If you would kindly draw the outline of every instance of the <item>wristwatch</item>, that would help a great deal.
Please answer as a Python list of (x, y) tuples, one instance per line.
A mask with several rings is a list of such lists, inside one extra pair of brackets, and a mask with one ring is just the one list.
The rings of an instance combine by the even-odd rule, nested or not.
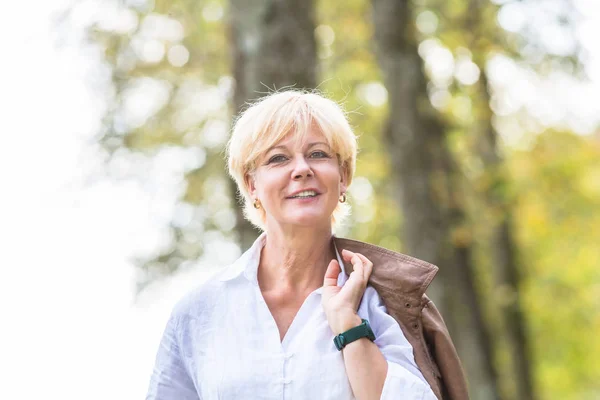
[(366, 319), (362, 319), (362, 323), (360, 325), (350, 329), (334, 337), (333, 341), (337, 349), (341, 351), (346, 345), (363, 337), (366, 337), (372, 341), (375, 341), (375, 336), (370, 326), (368, 321)]

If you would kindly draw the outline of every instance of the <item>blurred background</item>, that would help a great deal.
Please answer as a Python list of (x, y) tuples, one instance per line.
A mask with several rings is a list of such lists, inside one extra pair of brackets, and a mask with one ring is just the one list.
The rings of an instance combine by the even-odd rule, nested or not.
[(182, 295), (237, 258), (259, 234), (242, 220), (232, 184), (226, 175), (223, 152), (233, 117), (249, 101), (284, 87), (316, 88), (343, 105), (359, 137), (360, 151), (356, 175), (349, 198), (353, 214), (336, 234), (376, 244), (435, 263), (441, 270), (429, 291), (443, 313), (467, 371), (473, 399), (600, 399), (600, 14), (600, 2), (593, 0), (319, 0), (59, 0), (51, 2), (13, 3), (0, 18), (0, 36), (5, 56), (1, 73), (4, 127), (0, 157), (2, 184), (0, 227), (4, 245), (0, 283), (0, 305), (4, 323), (0, 343), (0, 399), (143, 399), (160, 337), (172, 306)]

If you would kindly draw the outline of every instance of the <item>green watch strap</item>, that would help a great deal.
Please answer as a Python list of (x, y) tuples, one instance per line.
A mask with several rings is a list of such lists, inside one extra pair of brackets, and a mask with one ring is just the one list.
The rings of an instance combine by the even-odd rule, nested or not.
[(372, 341), (375, 341), (375, 336), (367, 320), (362, 318), (362, 322), (360, 325), (350, 329), (334, 337), (333, 341), (337, 349), (341, 351), (346, 345), (359, 339), (363, 337), (366, 337)]

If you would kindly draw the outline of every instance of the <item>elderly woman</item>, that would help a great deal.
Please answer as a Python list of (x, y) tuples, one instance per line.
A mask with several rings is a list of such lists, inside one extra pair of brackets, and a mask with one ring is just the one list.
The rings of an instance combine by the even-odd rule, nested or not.
[(377, 291), (367, 284), (373, 268), (372, 261), (360, 253), (337, 249), (333, 229), (347, 211), (346, 192), (354, 174), (357, 149), (355, 136), (338, 104), (315, 93), (286, 91), (270, 95), (249, 107), (236, 122), (228, 148), (229, 170), (243, 196), (245, 216), (264, 232), (237, 261), (181, 300), (173, 310), (158, 351), (147, 399), (175, 400), (198, 399), (436, 399), (435, 395), (416, 362), (413, 349), (397, 321), (389, 315)]

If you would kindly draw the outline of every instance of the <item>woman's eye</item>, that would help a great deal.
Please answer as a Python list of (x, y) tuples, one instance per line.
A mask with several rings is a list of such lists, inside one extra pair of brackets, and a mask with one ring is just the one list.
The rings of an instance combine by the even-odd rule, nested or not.
[(269, 164), (273, 162), (282, 162), (286, 160), (286, 157), (282, 155), (276, 155), (272, 157), (271, 157), (268, 162)]
[(311, 152), (311, 157), (316, 158), (326, 158), (330, 156), (325, 152), (323, 151), (316, 151), (312, 153)]

